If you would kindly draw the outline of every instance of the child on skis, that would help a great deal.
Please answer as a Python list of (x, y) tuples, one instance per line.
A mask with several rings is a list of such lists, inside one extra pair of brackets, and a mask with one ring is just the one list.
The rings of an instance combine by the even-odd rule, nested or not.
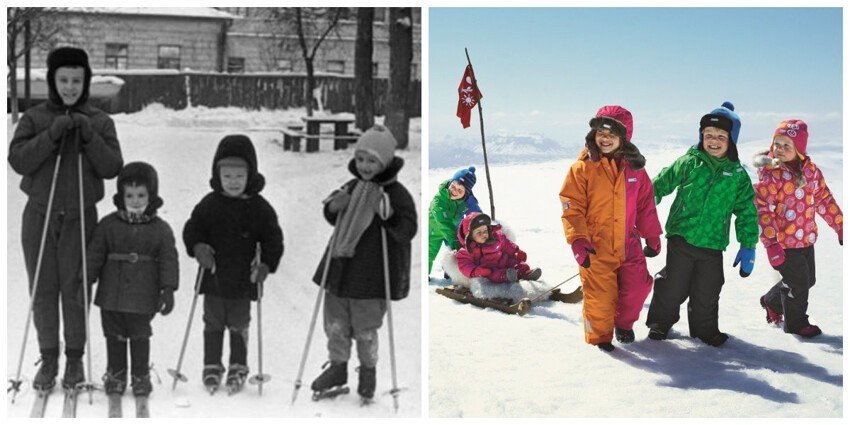
[(451, 179), (441, 182), (439, 188), (429, 207), (428, 272), (430, 274), (433, 263), (443, 243), (453, 250), (458, 250), (460, 246), (456, 237), (457, 228), (462, 218), (472, 212), (481, 212), (477, 199), (472, 192), (472, 187), (476, 184), (475, 166), (458, 170)]
[[(646, 257), (654, 257), (659, 253), (661, 228), (656, 211), (652, 184), (644, 168), (645, 159), (632, 141), (633, 121), (631, 113), (620, 105), (602, 106), (590, 121), (591, 129), (587, 135), (585, 147), (567, 174), (560, 193), (563, 210), (562, 221), (567, 241), (571, 246), (575, 260), (580, 265), (579, 272), (585, 297), (582, 315), (584, 321), (585, 341), (607, 352), (614, 350), (612, 342), (614, 335), (620, 343), (634, 342), (633, 326), (652, 287), (653, 281), (647, 270)], [(642, 250), (640, 238), (647, 240)]]
[(481, 277), (486, 278), (494, 283), (516, 282), (521, 279), (526, 280), (537, 280), (541, 278), (542, 272), (540, 268), (531, 269), (526, 262), (527, 254), (503, 234), (500, 225), (494, 225), (488, 215), (477, 212), (473, 212), (464, 218), (457, 232), (457, 237), (461, 248), (457, 252), (457, 260), (460, 271), (469, 278)]
[(179, 278), (177, 252), (171, 227), (156, 212), (163, 202), (158, 193), (158, 177), (154, 168), (145, 162), (132, 162), (123, 168), (117, 179), (117, 194), (112, 198), (117, 210), (102, 219), (95, 230), (92, 240), (87, 249), (87, 276), (90, 283), (99, 281), (95, 304), (101, 308), (101, 323), (106, 341), (107, 370), (104, 376), (104, 389), (107, 394), (123, 394), (127, 383), (127, 341), (130, 345), (132, 390), (135, 396), (146, 396), (152, 391), (149, 370), (151, 323), (156, 313), (169, 314), (174, 306), (173, 291), (177, 290)]
[(703, 116), (700, 122), (699, 142), (671, 165), (663, 169), (653, 181), (656, 204), (665, 196), (677, 190), (666, 225), (666, 236), (668, 240), (667, 263), (656, 281), (646, 323), (649, 328), (649, 339), (666, 340), (669, 329), (679, 320), (679, 306), (688, 298), (689, 335), (713, 346), (721, 346), (729, 336), (718, 329), (718, 314), (720, 293), (724, 282), (723, 253), (729, 243), (730, 216), (735, 215), (735, 233), (740, 246), (732, 267), (740, 265), (740, 277), (748, 277), (753, 270), (758, 230), (753, 188), (747, 173), (739, 161), (736, 145), (742, 123), (730, 102), (724, 102), (722, 106)]
[[(50, 52), (47, 59), (47, 80), (49, 95), (48, 101), (26, 110), (17, 126), (9, 148), (8, 160), (12, 168), (23, 177), (20, 187), (29, 197), (23, 213), (21, 237), (25, 262), (31, 291), (37, 285), (33, 298), (33, 315), (41, 357), (41, 365), (33, 380), (33, 385), (37, 390), (50, 391), (54, 386), (58, 371), (60, 315), (60, 301), (66, 360), (62, 386), (71, 390), (84, 380), (82, 357), (86, 339), (84, 306), (82, 302), (82, 282), (79, 277), (82, 263), (80, 190), (83, 190), (86, 243), (90, 240), (97, 221), (96, 203), (104, 197), (104, 180), (115, 177), (121, 169), (123, 161), (114, 123), (108, 115), (88, 103), (92, 72), (85, 51), (71, 47), (61, 47)], [(49, 229), (42, 254), (39, 259), (41, 236), (45, 226)], [(78, 154), (82, 160), (82, 189), (78, 184)], [(36, 266), (40, 263), (38, 282), (34, 282)], [(54, 165), (60, 160), (58, 170)]]
[[(230, 392), (239, 390), (248, 374), (247, 359), (247, 346), (250, 317), (251, 301), (258, 298), (258, 284), (262, 284), (268, 275), (276, 271), (284, 251), (283, 236), (275, 210), (260, 193), (265, 185), (265, 178), (259, 173), (254, 145), (246, 135), (226, 135), (220, 142), (214, 156), (210, 184), (213, 190), (196, 205), (184, 228), (183, 237), (189, 255), (195, 258), (204, 270), (200, 291), (204, 296), (204, 383), (212, 393), (219, 387), (224, 369), (221, 362), (224, 331), (229, 330), (230, 353), (226, 384)], [(260, 264), (252, 267), (258, 241), (261, 248)]]
[(843, 215), (824, 179), (822, 172), (806, 153), (808, 135), (807, 124), (801, 120), (787, 120), (781, 122), (775, 132), (770, 150), (756, 154), (754, 164), (759, 170), (759, 181), (754, 185), (756, 194), (755, 202), (757, 207), (761, 232), (759, 236), (767, 252), (768, 259), (772, 267), (781, 273), (782, 279), (760, 298), (760, 304), (766, 310), (768, 323), (780, 324), (784, 320), (784, 331), (809, 338), (822, 334), (819, 326), (809, 323), (807, 314), (809, 289), (815, 284), (814, 244), (818, 235), (815, 213), (821, 216), (838, 235), (839, 244), (843, 246)]
[[(314, 282), (324, 286), (324, 328), (328, 341), (329, 361), (325, 363), (326, 368), (312, 383), (311, 387), (318, 397), (329, 390), (346, 384), (352, 339), (356, 341), (359, 365), (358, 395), (367, 400), (373, 397), (376, 384), (376, 366), (378, 358), (378, 338), (377, 329), (381, 327), (387, 307), (384, 267), (389, 269), (390, 299), (399, 300), (407, 297), (410, 287), (411, 241), (417, 230), (417, 215), (412, 197), (397, 176), (405, 162), (394, 154), (397, 142), (389, 130), (377, 124), (362, 135), (355, 146), (354, 155), (347, 168), (355, 176), (325, 200), (323, 212), (327, 221), (335, 226), (334, 233), (313, 278)], [(386, 247), (382, 241), (382, 228), (386, 230)], [(384, 255), (388, 257), (388, 264), (384, 264)]]

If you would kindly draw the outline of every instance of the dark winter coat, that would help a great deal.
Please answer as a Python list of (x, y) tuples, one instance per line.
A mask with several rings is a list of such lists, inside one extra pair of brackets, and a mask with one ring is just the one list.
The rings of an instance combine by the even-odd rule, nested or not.
[[(388, 262), (390, 274), (390, 294), (392, 300), (399, 300), (407, 297), (410, 287), (411, 241), (417, 231), (417, 214), (413, 199), (405, 187), (399, 181), (393, 181), (404, 164), (404, 160), (396, 156), (385, 171), (372, 179), (375, 183), (392, 182), (383, 186), (384, 190), (389, 196), (393, 214), (385, 222), (376, 214), (356, 245), (354, 257), (348, 258), (331, 258), (326, 285), (329, 292), (339, 297), (361, 299), (385, 299), (381, 226), (386, 229)], [(325, 263), (326, 249), (312, 280), (320, 285)], [(326, 204), (323, 215), (330, 224), (335, 223), (337, 214), (329, 212)], [(354, 187), (357, 179), (351, 179), (344, 187), (350, 195)], [(359, 179), (353, 160), (349, 164), (349, 171)]]
[[(179, 276), (177, 252), (173, 233), (169, 225), (163, 220), (156, 216), (146, 222), (138, 223), (130, 223), (122, 219), (117, 212), (113, 212), (102, 219), (96, 228), (92, 240), (87, 249), (87, 276), (90, 282), (99, 281), (94, 303), (105, 310), (143, 314), (155, 314), (158, 310), (159, 296), (161, 289), (169, 287), (177, 291)], [(110, 254), (133, 254), (137, 254), (140, 259), (134, 262), (125, 258), (121, 259), (109, 258)]]
[[(105, 196), (103, 180), (115, 177), (121, 169), (123, 161), (113, 121), (106, 113), (85, 103), (79, 106), (69, 108), (48, 101), (27, 110), (16, 127), (9, 149), (8, 161), (14, 170), (23, 176), (20, 187), (29, 197), (30, 201), (42, 211), (46, 210), (51, 182), (59, 148), (49, 137), (48, 130), (56, 117), (68, 113), (81, 113), (90, 117), (94, 138), (83, 146), (83, 185), (85, 206), (93, 206)], [(78, 176), (77, 161), (79, 130), (75, 128), (66, 132), (63, 137), (61, 157), (53, 210), (75, 212), (79, 210)]]
[(213, 247), (216, 268), (214, 275), (209, 271), (205, 272), (201, 287), (201, 293), (232, 299), (257, 299), (257, 285), (250, 281), (252, 261), (255, 255), (257, 242), (261, 244), (261, 262), (267, 265), (271, 274), (276, 271), (284, 251), (282, 231), (275, 211), (268, 201), (259, 194), (264, 185), (264, 177), (258, 172), (255, 150), (246, 136), (226, 136), (220, 143), (212, 164), (225, 157), (237, 156), (246, 160), (249, 165), (248, 180), (244, 198), (234, 198), (226, 196), (222, 193), (217, 167), (213, 165), (210, 184), (216, 191), (206, 195), (194, 209), (184, 227), (183, 238), (189, 255), (194, 257), (194, 245), (203, 242)]

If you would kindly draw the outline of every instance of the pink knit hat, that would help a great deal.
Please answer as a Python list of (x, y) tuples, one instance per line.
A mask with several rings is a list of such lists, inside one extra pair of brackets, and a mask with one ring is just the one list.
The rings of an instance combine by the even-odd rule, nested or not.
[(782, 136), (786, 136), (792, 140), (798, 153), (802, 155), (806, 155), (807, 142), (808, 136), (807, 125), (804, 121), (797, 119), (790, 119), (781, 122), (776, 129), (773, 137)]

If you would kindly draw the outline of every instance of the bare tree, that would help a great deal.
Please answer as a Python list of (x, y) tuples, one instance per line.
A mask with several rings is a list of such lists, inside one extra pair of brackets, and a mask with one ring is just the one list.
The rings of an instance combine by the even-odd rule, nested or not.
[(279, 8), (271, 11), (271, 17), (286, 26), (295, 29), (304, 62), (307, 76), (307, 89), (305, 93), (305, 104), (308, 116), (313, 116), (313, 92), (316, 86), (314, 60), (321, 44), (336, 28), (346, 8)]
[(413, 56), (413, 35), (412, 8), (390, 8), (390, 73), (389, 90), (385, 123), (397, 140), (399, 149), (406, 149), (408, 145), (408, 130), (409, 126), (408, 103), (410, 80), (411, 63)]
[(373, 38), (373, 25), (375, 12), (374, 8), (362, 7), (357, 10), (357, 35), (355, 49), (355, 67), (354, 71), (355, 93), (355, 107), (356, 127), (364, 131), (374, 126), (374, 94), (372, 76)]
[[(49, 49), (61, 33), (61, 28), (53, 17), (60, 9), (37, 7), (31, 8), (7, 7), (7, 60), (8, 74), (7, 81), (9, 82), (12, 122), (16, 123), (19, 117), (17, 83), (17, 62), (21, 57), (26, 55), (35, 47), (41, 48), (45, 50)], [(27, 67), (27, 76), (30, 71)]]

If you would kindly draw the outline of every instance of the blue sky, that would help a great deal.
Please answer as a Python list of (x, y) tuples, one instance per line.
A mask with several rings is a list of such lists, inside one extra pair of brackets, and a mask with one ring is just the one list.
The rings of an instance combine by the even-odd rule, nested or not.
[(430, 139), (435, 140), (447, 135), (479, 138), (477, 109), (473, 114), (473, 126), (463, 131), (455, 115), (458, 85), (466, 63), (463, 47), (468, 48), (482, 92), (486, 132), (538, 132), (565, 143), (583, 140), (589, 119), (603, 104), (619, 104), (631, 110), (635, 119), (634, 141), (696, 137), (700, 117), (726, 100), (731, 100), (742, 119), (741, 142), (769, 139), (775, 126), (784, 118), (802, 118), (810, 124), (810, 147), (818, 138), (833, 141), (841, 139), (842, 87), (842, 10), (838, 8), (429, 8), (429, 49)]

